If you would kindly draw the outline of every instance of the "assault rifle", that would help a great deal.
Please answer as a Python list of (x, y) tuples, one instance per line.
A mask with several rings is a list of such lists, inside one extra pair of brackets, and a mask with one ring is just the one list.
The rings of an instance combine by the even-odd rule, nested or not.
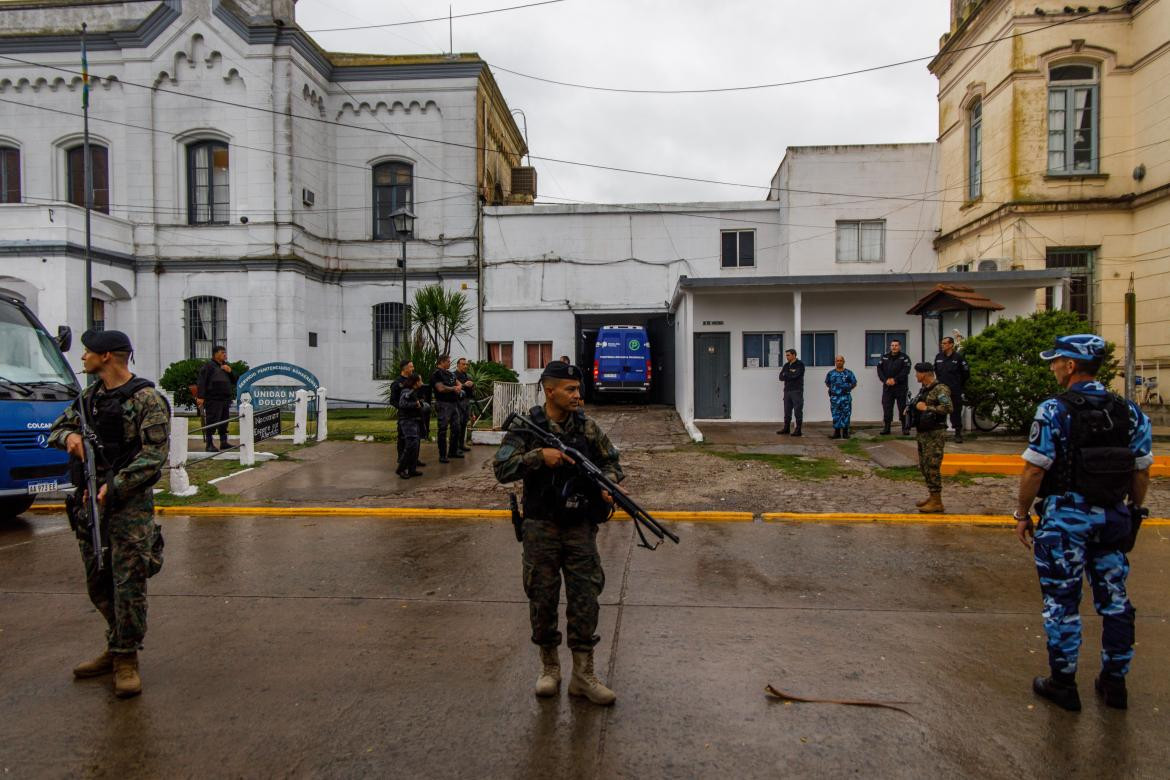
[(101, 514), (97, 497), (98, 485), (96, 456), (101, 444), (89, 421), (84, 390), (77, 400), (84, 456), (83, 465), (85, 476), (85, 489), (88, 495), (86, 504), (92, 543), (95, 552), (97, 569), (101, 571), (104, 567), (104, 550), (102, 542)]
[[(598, 488), (611, 496), (615, 505), (623, 510), (633, 519), (635, 528), (640, 538), (640, 546), (650, 550), (656, 549), (666, 537), (675, 543), (679, 543), (679, 537), (661, 524), (627, 495), (608, 477), (580, 451), (567, 445), (557, 437), (524, 415), (514, 412), (505, 419), (503, 429), (507, 431), (517, 426), (537, 439), (543, 447), (556, 449), (571, 459), (575, 468)], [(650, 531), (659, 541), (651, 546), (642, 529)]]

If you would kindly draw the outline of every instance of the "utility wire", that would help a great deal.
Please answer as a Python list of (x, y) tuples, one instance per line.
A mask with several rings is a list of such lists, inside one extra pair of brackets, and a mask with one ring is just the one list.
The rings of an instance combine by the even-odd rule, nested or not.
[[(657, 89), (610, 87), (562, 81), (525, 73), (504, 67), (496, 63), (489, 63), (492, 68), (518, 77), (559, 86), (610, 93), (676, 95), (725, 93), (766, 89), (806, 84), (864, 74), (932, 60), (939, 55), (924, 56), (848, 71), (787, 81), (725, 87), (685, 89)], [(1135, 3), (1129, 2), (1110, 7), (1102, 7), (1095, 11), (1087, 12), (1037, 28), (1016, 33), (969, 46), (955, 48), (951, 52), (961, 52), (985, 47), (995, 43), (1016, 38), (1125, 8)]]
[(474, 17), (552, 4), (563, 2), (566, 0), (542, 0), (539, 2), (535, 2), (519, 5), (473, 12), (464, 13), (432, 18), (381, 24), (371, 24), (346, 27), (307, 29), (303, 32), (314, 33), (380, 29), (441, 21), (445, 22), (451, 19)]

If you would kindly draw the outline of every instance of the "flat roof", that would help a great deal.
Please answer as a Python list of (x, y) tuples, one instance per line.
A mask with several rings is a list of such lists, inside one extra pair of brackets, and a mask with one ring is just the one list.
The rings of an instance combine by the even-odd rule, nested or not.
[(818, 287), (828, 291), (866, 285), (878, 287), (915, 286), (933, 286), (938, 284), (957, 283), (995, 287), (1042, 287), (1054, 281), (1071, 277), (1070, 269), (1039, 269), (1011, 271), (843, 274), (737, 277), (680, 277), (671, 300), (672, 311), (684, 291), (731, 292), (748, 292), (762, 288), (785, 290)]

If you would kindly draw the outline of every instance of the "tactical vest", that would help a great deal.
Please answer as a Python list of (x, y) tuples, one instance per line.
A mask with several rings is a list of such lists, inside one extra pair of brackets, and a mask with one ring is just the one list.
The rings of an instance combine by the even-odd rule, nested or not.
[(937, 382), (921, 389), (911, 405), (909, 417), (912, 425), (920, 433), (932, 432), (941, 428), (945, 428), (947, 419), (945, 415), (930, 411), (919, 411), (916, 405), (920, 402), (925, 402), (931, 390), (940, 383)]
[[(543, 467), (527, 472), (523, 479), (523, 504), (525, 517), (554, 520), (565, 525), (587, 522), (602, 523), (611, 516), (611, 507), (602, 500), (600, 490), (587, 479), (581, 476), (573, 466), (563, 465), (553, 469)], [(554, 435), (567, 446), (577, 449), (596, 464), (601, 455), (584, 434), (584, 413), (577, 411), (577, 430), (568, 434), (561, 432)], [(541, 406), (530, 409), (530, 417), (539, 427), (550, 430), (549, 421)]]
[(1057, 397), (1069, 414), (1069, 434), (1067, 442), (1059, 442), (1055, 462), (1047, 471), (1039, 492), (1040, 498), (1072, 491), (1078, 493), (1094, 506), (1111, 507), (1124, 500), (1129, 490), (1137, 459), (1129, 446), (1129, 404), (1117, 395), (1095, 396), (1069, 390)]
[[(84, 403), (89, 423), (101, 446), (96, 447), (98, 460), (98, 470), (103, 480), (108, 479), (134, 460), (142, 449), (141, 434), (131, 439), (126, 438), (122, 405), (141, 389), (154, 387), (153, 383), (143, 378), (135, 377), (114, 390), (98, 392), (100, 385), (96, 384), (84, 391), (75, 403)], [(84, 484), (84, 471), (80, 472), (80, 481), (75, 477), (74, 484)], [(70, 464), (74, 469), (80, 469), (81, 463)], [(154, 481), (162, 475), (160, 470)]]

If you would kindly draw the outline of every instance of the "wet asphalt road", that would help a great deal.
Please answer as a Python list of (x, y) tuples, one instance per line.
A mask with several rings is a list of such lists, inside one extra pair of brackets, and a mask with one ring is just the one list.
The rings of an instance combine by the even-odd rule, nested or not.
[[(101, 648), (100, 622), (85, 597), (76, 545), (58, 516), (35, 516), (0, 533), (0, 774), (13, 777), (393, 776), (398, 777), (1167, 777), (1170, 765), (1170, 625), (1170, 529), (1148, 528), (1135, 551), (1131, 593), (1139, 611), (1138, 646), (1128, 713), (1105, 710), (1092, 695), (1100, 622), (1088, 616), (1080, 682), (1086, 711), (1072, 716), (1032, 698), (1028, 681), (1046, 668), (1036, 579), (1027, 555), (1007, 529), (917, 526), (674, 524), (684, 542), (652, 552), (632, 548), (630, 523), (609, 523), (598, 536), (607, 573), (597, 666), (620, 696), (610, 711), (567, 698), (539, 701), (530, 694), (536, 671), (511, 526), (500, 522), (410, 522), (361, 518), (163, 517), (168, 554), (164, 571), (151, 581), (150, 630), (142, 657), (144, 696), (124, 703), (113, 699), (108, 678), (74, 683), (68, 669)], [(764, 697), (766, 683), (801, 696), (898, 700), (913, 714), (827, 704), (783, 704)]]

